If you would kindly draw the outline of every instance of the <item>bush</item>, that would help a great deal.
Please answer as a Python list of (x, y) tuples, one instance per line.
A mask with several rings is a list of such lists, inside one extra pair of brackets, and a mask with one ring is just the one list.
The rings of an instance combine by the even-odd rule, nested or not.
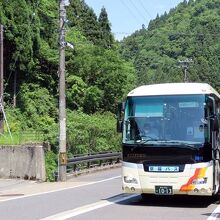
[(120, 144), (121, 140), (120, 136), (116, 131), (116, 120), (113, 114), (109, 112), (103, 113), (96, 113), (92, 115), (88, 115), (79, 111), (75, 111), (73, 112), (69, 111), (67, 118), (68, 118), (67, 125), (67, 143), (68, 151), (72, 154), (82, 154), (94, 152), (112, 151), (116, 151), (120, 150)]
[(55, 173), (57, 170), (57, 162), (58, 158), (56, 154), (55, 153), (51, 151), (47, 151), (45, 155), (45, 159), (46, 173), (46, 177), (47, 181), (55, 181)]
[[(12, 106), (6, 106), (5, 112), (7, 121), (8, 123), (9, 128), (11, 132), (19, 132), (21, 130), (25, 129), (25, 119), (20, 110), (21, 109), (15, 108), (10, 107)], [(8, 131), (8, 127), (7, 126), (6, 121), (4, 121), (4, 131)]]

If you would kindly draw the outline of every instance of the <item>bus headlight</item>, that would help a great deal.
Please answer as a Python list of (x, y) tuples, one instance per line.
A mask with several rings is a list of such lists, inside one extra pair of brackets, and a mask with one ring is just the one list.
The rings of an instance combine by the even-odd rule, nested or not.
[(124, 181), (125, 183), (129, 183), (138, 184), (138, 182), (136, 178), (129, 176), (124, 176)]
[(192, 182), (193, 185), (204, 184), (208, 183), (207, 182), (207, 177), (204, 178), (194, 179)]

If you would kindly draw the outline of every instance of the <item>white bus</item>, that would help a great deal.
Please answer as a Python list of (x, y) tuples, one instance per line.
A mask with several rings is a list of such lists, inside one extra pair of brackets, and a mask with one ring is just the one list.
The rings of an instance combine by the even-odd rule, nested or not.
[[(167, 83), (142, 86), (132, 90), (128, 95), (123, 110), (123, 119), (118, 119), (118, 131), (122, 131), (122, 156), (123, 154), (122, 167), (123, 191), (126, 193), (139, 193), (145, 196), (146, 194), (169, 195), (181, 194), (184, 195), (199, 195), (210, 196), (215, 195), (219, 192), (220, 176), (220, 146), (219, 142), (220, 96), (217, 91), (207, 84), (203, 83)], [(147, 126), (150, 131), (145, 132)]]

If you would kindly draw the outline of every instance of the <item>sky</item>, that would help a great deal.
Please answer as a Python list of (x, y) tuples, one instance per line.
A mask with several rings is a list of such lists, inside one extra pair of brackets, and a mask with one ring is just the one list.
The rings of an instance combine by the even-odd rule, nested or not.
[(111, 24), (111, 28), (114, 35), (117, 40), (121, 40), (125, 37), (132, 34), (137, 30), (141, 29), (143, 24), (147, 27), (150, 20), (156, 18), (157, 14), (162, 15), (165, 11), (168, 13), (170, 9), (175, 7), (184, 0), (84, 0), (88, 5), (93, 8), (93, 9), (98, 17), (103, 6), (104, 6), (108, 14), (108, 17)]

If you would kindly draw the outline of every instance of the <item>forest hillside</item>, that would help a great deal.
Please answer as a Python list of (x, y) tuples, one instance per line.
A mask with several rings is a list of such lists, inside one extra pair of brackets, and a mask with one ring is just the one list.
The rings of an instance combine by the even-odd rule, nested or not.
[[(68, 21), (65, 25), (66, 33), (66, 41), (74, 45), (73, 49), (66, 46), (66, 90), (67, 112), (67, 141), (69, 153), (75, 154), (98, 151), (120, 150), (120, 136), (116, 132), (115, 114), (118, 102), (122, 100), (129, 90), (135, 86), (136, 75), (133, 64), (124, 60), (119, 53), (118, 46), (111, 31), (111, 26), (107, 12), (103, 6), (98, 17), (84, 1), (75, 0), (66, 8)], [(58, 143), (58, 103), (59, 95), (58, 87), (59, 47), (58, 43), (59, 29), (59, 3), (55, 0), (22, 0), (10, 1), (2, 0), (0, 4), (0, 22), (4, 27), (4, 100), (9, 126), (16, 140), (17, 135), (19, 140), (28, 139), (42, 139), (49, 142), (56, 152)], [(5, 136), (8, 130), (5, 125)]]
[(187, 74), (188, 81), (195, 82), (207, 82), (220, 91), (220, 6), (220, 0), (185, 0), (175, 8), (171, 9), (169, 12), (157, 17), (153, 20), (151, 20), (148, 27), (137, 31), (122, 41), (120, 45), (120, 51), (125, 60), (133, 62), (137, 73), (138, 84), (146, 84), (166, 82), (179, 82), (184, 80), (183, 68), (180, 68), (179, 61), (191, 60)]
[[(67, 8), (66, 41), (72, 44), (74, 48), (66, 47), (66, 90), (67, 112), (67, 143), (68, 155), (96, 152), (120, 150), (121, 137), (116, 131), (116, 117), (117, 103), (122, 101), (130, 90), (139, 85), (146, 84), (168, 82), (182, 82), (184, 77), (183, 71), (178, 62), (188, 59), (192, 60), (187, 71), (188, 81), (208, 82), (220, 92), (220, 0), (185, 0), (169, 12), (157, 17), (149, 22), (149, 26), (137, 31), (120, 42), (116, 41), (111, 30), (111, 23), (108, 18), (108, 13), (103, 6), (98, 17), (92, 8), (86, 4), (84, 0), (73, 0)], [(58, 112), (59, 92), (58, 88), (59, 76), (58, 72), (59, 62), (59, 47), (58, 43), (59, 29), (59, 6), (57, 0), (1, 0), (0, 5), (0, 22), (4, 27), (4, 105), (8, 123), (0, 137), (0, 144), (7, 144), (9, 127), (13, 136), (13, 144), (31, 141), (49, 142), (55, 155), (58, 151), (58, 128), (59, 116)], [(49, 156), (50, 159), (57, 156)]]

